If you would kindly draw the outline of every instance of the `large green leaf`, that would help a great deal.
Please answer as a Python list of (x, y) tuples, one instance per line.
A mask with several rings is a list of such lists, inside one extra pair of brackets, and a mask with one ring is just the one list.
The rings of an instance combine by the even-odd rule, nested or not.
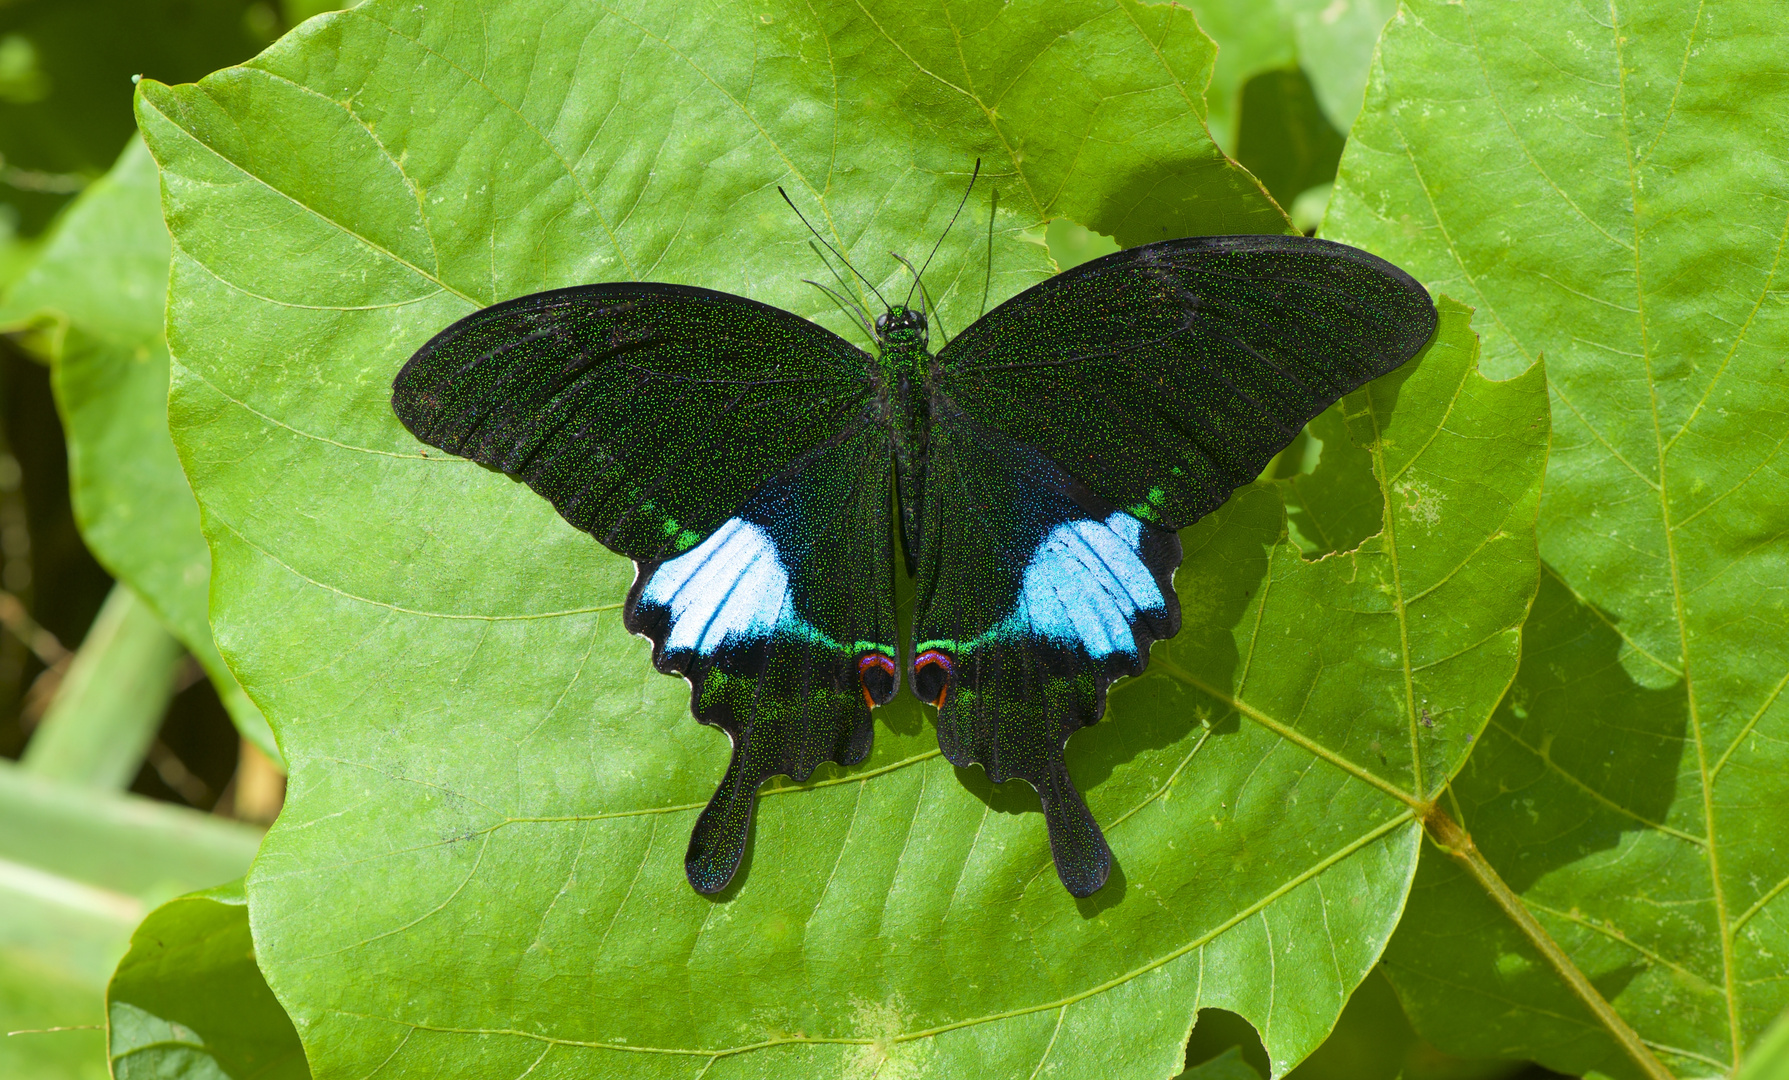
[[(1412, 3), (1387, 30), (1367, 107), (1353, 131), (1327, 228), (1332, 237), (1382, 250), (1426, 281), (1477, 303), (1489, 368), (1513, 369), (1545, 354), (1557, 431), (1540, 519), (1540, 548), (1552, 575), (1531, 623), (1522, 676), (1456, 788), (1462, 823), (1520, 906), (1499, 908), (1456, 867), (1426, 869), (1391, 968), (1423, 1030), (1440, 1045), (1532, 1056), (1567, 1070), (1670, 1070), (1683, 1076), (1729, 1070), (1789, 1000), (1783, 957), (1789, 954), (1789, 849), (1781, 841), (1789, 790), (1789, 502), (1787, 498), (1789, 307), (1783, 255), (1789, 228), (1789, 85), (1782, 78), (1781, 6), (1763, 1), (1687, 6), (1659, 0), (1594, 10), (1473, 3)], [(1552, 963), (1500, 913), (1527, 912), (1563, 950), (1570, 964)], [(1652, 1050), (1619, 1049), (1620, 1025), (1593, 1015), (1600, 996)], [(1594, 995), (1571, 987), (1571, 971), (1587, 976)], [(1465, 927), (1484, 930), (1465, 948)]]
[(162, 329), (170, 253), (169, 236), (161, 220), (157, 167), (140, 142), (131, 142), (112, 171), (81, 194), (33, 266), (0, 303), (0, 328), (38, 326), (33, 339), (48, 356), (68, 441), (72, 504), (85, 541), (104, 566), (150, 604), (207, 669), (240, 731), (279, 761), (270, 729), (217, 654), (207, 617), (210, 559), (199, 526), (198, 511), (167, 431), (168, 356)]
[(1284, 68), (1259, 73), (1247, 82), (1242, 90), (1235, 159), (1253, 173), (1280, 204), (1290, 208), (1301, 192), (1333, 181), (1345, 141), (1320, 111), (1307, 75), (1298, 68)]
[[(689, 891), (680, 861), (687, 832), (725, 763), (724, 740), (689, 720), (686, 685), (658, 675), (617, 614), (633, 571), (503, 476), (422, 450), (389, 414), (389, 380), (414, 348), (474, 304), (560, 284), (637, 275), (738, 290), (844, 327), (798, 279), (819, 267), (773, 188), (778, 183), (878, 282), (903, 280), (883, 251), (929, 248), (955, 204), (974, 156), (998, 194), (992, 300), (1048, 274), (1044, 252), (1023, 231), (1064, 215), (1131, 243), (1182, 233), (1284, 228), (1285, 220), (1204, 137), (1197, 98), (1212, 56), (1184, 9), (1091, 1), (1057, 8), (767, 5), (611, 10), (372, 3), (309, 23), (254, 63), (179, 89), (144, 83), (138, 112), (162, 172), (176, 247), (170, 308), (174, 429), (213, 548), (218, 642), (278, 728), (292, 769), (287, 805), (247, 883), (257, 954), (320, 1075), (480, 1073), (1018, 1075), (1172, 1075), (1195, 1009), (1222, 1005), (1251, 1018), (1282, 1071), (1317, 1045), (1392, 931), (1415, 865), (1420, 811), (1454, 772), (1516, 670), (1516, 635), (1537, 579), (1531, 526), (1548, 432), (1542, 374), (1494, 385), (1476, 375), (1465, 313), (1451, 305), (1425, 358), (1357, 397), (1392, 530), (1345, 555), (1308, 563), (1288, 541), (1276, 488), (1254, 487), (1188, 533), (1180, 582), (1189, 629), (1111, 699), (1110, 719), (1073, 741), (1069, 764), (1119, 853), (1113, 882), (1079, 904), (1055, 883), (1034, 794), (949, 767), (912, 698), (878, 713), (877, 751), (864, 767), (769, 791), (739, 885), (712, 901)], [(985, 194), (933, 264), (947, 328), (975, 317), (988, 275)]]
[(172, 900), (151, 912), (133, 934), (130, 949), (111, 980), (107, 994), (108, 1032), (112, 1073), (118, 1080), (190, 1078), (194, 1080), (308, 1080), (310, 1075), (295, 1029), (262, 978), (255, 960), (244, 893), (240, 881)]
[(1357, 414), (1357, 431), (1351, 434), (1344, 404), (1338, 403), (1310, 422), (1304, 434), (1307, 445), (1301, 448), (1306, 456), (1314, 451), (1317, 460), (1308, 472), (1294, 472), (1282, 482), (1289, 520), (1289, 531), (1308, 559), (1352, 549), (1383, 528), (1382, 497), (1373, 470), (1369, 446), (1372, 441), (1371, 424)]
[(1217, 55), (1206, 91), (1207, 123), (1212, 137), (1228, 153), (1235, 153), (1240, 102), (1244, 85), (1253, 77), (1265, 71), (1297, 67), (1297, 59), (1292, 21), (1282, 14), (1277, 3), (1254, 2), (1250, 0), (1191, 0), (1185, 5), (1195, 12), (1200, 27), (1217, 45)]
[(1338, 132), (1347, 133), (1359, 109), (1380, 31), (1397, 6), (1393, 0), (1186, 0), (1204, 30), (1220, 47), (1207, 94), (1211, 134), (1227, 152), (1235, 152), (1240, 97), (1245, 83), (1262, 73), (1300, 68), (1307, 75), (1325, 116)]
[(1778, 1018), (1750, 1050), (1735, 1080), (1783, 1080), (1789, 1076), (1789, 1011)]

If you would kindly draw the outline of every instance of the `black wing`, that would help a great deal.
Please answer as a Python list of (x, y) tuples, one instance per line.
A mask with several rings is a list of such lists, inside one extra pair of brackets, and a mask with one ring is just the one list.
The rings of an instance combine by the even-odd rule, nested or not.
[(758, 788), (779, 773), (804, 782), (821, 761), (858, 765), (872, 749), (871, 708), (891, 700), (898, 686), (893, 607), (893, 557), (889, 515), (892, 451), (886, 426), (872, 413), (763, 486), (705, 542), (675, 559), (641, 566), (625, 609), (626, 626), (655, 642), (654, 663), (661, 672), (686, 674), (692, 685), (692, 709), (699, 720), (729, 733), (732, 758), (722, 782), (692, 832), (686, 859), (686, 874), (698, 892), (715, 893), (733, 878), (748, 838)]
[(1182, 556), (1177, 534), (1126, 514), (1080, 484), (1041, 454), (968, 417), (941, 398), (935, 399), (917, 566), (912, 686), (920, 697), (938, 706), (939, 746), (954, 765), (981, 763), (994, 783), (1019, 776), (1039, 791), (1056, 867), (1065, 886), (1078, 897), (1101, 888), (1110, 872), (1111, 851), (1067, 773), (1062, 750), (1070, 736), (1103, 713), (1106, 688), (1117, 677), (1140, 674), (1152, 643), (1177, 633), (1181, 616), (1171, 577)]
[(727, 731), (733, 745), (730, 767), (693, 833), (685, 865), (692, 886), (713, 893), (731, 880), (747, 842), (757, 788), (773, 774), (804, 780), (821, 760), (856, 765), (870, 752), (870, 708), (893, 697), (897, 680), (889, 520), (892, 428), (867, 355), (815, 324), (746, 298), (675, 284), (602, 284), (531, 295), (484, 309), (444, 330), (415, 354), (395, 380), (392, 407), (418, 439), (524, 480), (575, 525), (640, 565), (623, 614), (627, 627), (652, 639), (656, 668), (688, 677), (696, 719)]
[(418, 350), (394, 380), (393, 409), (419, 440), (519, 478), (551, 502), (567, 520), (617, 552), (644, 563), (689, 550), (732, 516), (750, 492), (854, 423), (871, 393), (871, 358), (836, 335), (791, 313), (731, 294), (680, 285), (619, 283), (584, 286), (528, 295), (483, 309), (450, 326)]
[(1222, 504), (1237, 487), (1255, 480), (1270, 459), (1330, 403), (1414, 357), (1433, 335), (1437, 319), (1428, 293), (1402, 270), (1357, 248), (1305, 237), (1241, 236), (1180, 239), (1122, 251), (1071, 269), (1013, 298), (968, 328), (939, 353), (940, 390), (969, 416), (1044, 454), (1094, 491), (1145, 520), (1179, 530)]
[(1308, 421), (1344, 394), (1416, 356), (1437, 324), (1427, 292), (1399, 269), (1358, 249), (1298, 236), (1181, 239), (1123, 251), (1072, 269), (1015, 297), (968, 328), (939, 353), (930, 390), (932, 423), (919, 538), (913, 685), (918, 695), (939, 705), (940, 744), (954, 764), (982, 763), (993, 780), (1022, 776), (1041, 793), (1058, 871), (1069, 891), (1084, 897), (1106, 881), (1111, 852), (1070, 781), (1061, 756), (1068, 736), (1101, 718), (1110, 681), (1143, 672), (1151, 643), (1179, 631), (1179, 609), (1171, 578), (1182, 557), (1176, 534), (1251, 481)]

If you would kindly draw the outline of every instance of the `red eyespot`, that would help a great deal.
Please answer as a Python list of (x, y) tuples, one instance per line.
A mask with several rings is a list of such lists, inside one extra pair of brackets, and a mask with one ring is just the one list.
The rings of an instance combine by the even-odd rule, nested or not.
[(942, 708), (954, 670), (953, 660), (949, 653), (939, 649), (928, 649), (915, 656), (913, 675), (915, 688), (921, 698), (930, 702), (936, 707)]
[(858, 661), (860, 684), (867, 707), (872, 708), (889, 700), (894, 693), (897, 670), (893, 659), (881, 653), (872, 652), (864, 654)]

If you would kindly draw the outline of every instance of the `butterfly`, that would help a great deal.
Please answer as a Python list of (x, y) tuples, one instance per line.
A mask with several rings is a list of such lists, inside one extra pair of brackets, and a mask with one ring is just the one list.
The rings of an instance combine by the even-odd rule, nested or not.
[[(1177, 634), (1181, 617), (1172, 578), (1183, 556), (1177, 532), (1218, 507), (1333, 401), (1416, 356), (1437, 326), (1430, 295), (1401, 269), (1356, 248), (1293, 235), (1182, 238), (1126, 249), (1060, 273), (995, 307), (933, 353), (924, 291), (864, 322), (876, 355), (795, 314), (741, 296), (674, 283), (598, 283), (516, 297), (462, 318), (419, 348), (394, 379), (393, 411), (420, 441), (524, 480), (569, 522), (638, 566), (622, 612), (626, 628), (651, 640), (655, 668), (688, 679), (694, 717), (731, 737), (731, 761), (691, 834), (684, 867), (694, 889), (712, 895), (731, 882), (747, 844), (758, 788), (773, 775), (804, 782), (821, 762), (859, 765), (872, 749), (872, 710), (892, 700), (903, 680), (935, 710), (939, 747), (953, 765), (980, 764), (993, 783), (1020, 777), (1038, 791), (1056, 870), (1070, 894), (1086, 898), (1106, 883), (1113, 853), (1064, 765), (1067, 738), (1101, 718), (1111, 682), (1144, 672), (1152, 643)], [(897, 542), (914, 581), (913, 636), (898, 643), (894, 603)]]

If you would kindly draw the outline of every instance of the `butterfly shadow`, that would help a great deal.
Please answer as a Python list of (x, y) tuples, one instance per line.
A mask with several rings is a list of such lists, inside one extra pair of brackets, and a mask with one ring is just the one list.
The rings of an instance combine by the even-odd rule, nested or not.
[[(1014, 816), (1032, 814), (1042, 819), (1042, 803), (1037, 793), (1027, 781), (1015, 778), (995, 785), (979, 764), (953, 768), (956, 778), (963, 788), (994, 812)], [(1105, 885), (1089, 897), (1076, 899), (1076, 905), (1083, 918), (1092, 918), (1123, 900), (1127, 889), (1127, 882), (1119, 856), (1114, 852), (1110, 874)], [(1026, 887), (1057, 886), (1053, 864), (1047, 854), (1026, 879)]]
[(1107, 887), (1079, 904), (1084, 917), (1091, 917), (1124, 898), (1124, 877), (1118, 854), (1124, 847), (1123, 821), (1144, 808), (1158, 793), (1163, 774), (1172, 773), (1183, 752), (1189, 755), (1210, 740), (1233, 737), (1241, 733), (1241, 718), (1173, 673), (1193, 671), (1213, 686), (1230, 687), (1241, 665), (1234, 631), (1248, 616), (1251, 601), (1267, 578), (1272, 549), (1284, 536), (1284, 511), (1278, 493), (1265, 484), (1240, 490), (1235, 499), (1181, 533), (1184, 557), (1175, 585), (1182, 601), (1182, 628), (1176, 636), (1153, 646), (1150, 664), (1140, 676), (1120, 680), (1109, 689), (1105, 717), (1071, 737), (1065, 756), (1074, 780), (1109, 830), (1115, 862)]

